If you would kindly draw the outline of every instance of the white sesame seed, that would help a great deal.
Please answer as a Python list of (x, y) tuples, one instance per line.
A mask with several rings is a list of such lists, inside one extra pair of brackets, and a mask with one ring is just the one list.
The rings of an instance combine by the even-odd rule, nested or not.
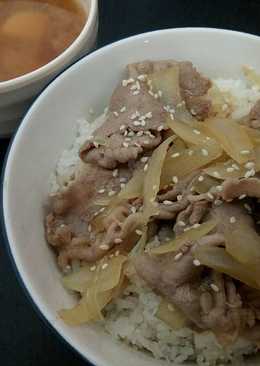
[(147, 165), (146, 163), (143, 169), (145, 171), (147, 171), (148, 167), (148, 163)]
[(170, 115), (171, 120), (174, 120), (174, 116), (171, 112)]
[(141, 81), (145, 81), (147, 79), (147, 75), (145, 74), (141, 74), (136, 78)]
[(240, 170), (240, 167), (236, 164), (232, 164), (232, 168), (238, 171)]
[(95, 141), (93, 143), (95, 148), (98, 148), (99, 147), (99, 143)]
[(125, 125), (121, 125), (119, 129), (121, 130), (119, 131), (123, 131), (127, 128), (126, 127)]
[(207, 149), (201, 149), (201, 152), (203, 156), (208, 156), (209, 154)]
[(240, 200), (241, 200), (245, 198), (246, 196), (246, 194), (242, 194), (238, 197), (239, 199)]
[(117, 118), (119, 115), (120, 114), (116, 111), (114, 111), (113, 113)]
[(177, 201), (181, 201), (183, 197), (180, 193), (178, 196), (177, 194)]
[(256, 173), (254, 169), (250, 169), (252, 170), (247, 171), (244, 176), (246, 178), (248, 178), (254, 176), (255, 174)]
[(159, 132), (163, 130), (164, 128), (163, 124), (162, 126), (161, 124), (159, 127), (158, 125), (157, 131)]
[(218, 185), (217, 187), (216, 185), (216, 189), (219, 193), (220, 192), (223, 190), (223, 186), (222, 185)]
[(128, 131), (126, 130), (125, 129), (124, 134), (125, 137), (128, 136)]
[(227, 170), (226, 171), (229, 173), (234, 172), (234, 168), (230, 167), (229, 167), (225, 169)]
[(193, 132), (198, 135), (202, 134), (201, 133), (199, 130), (195, 129), (193, 129)]
[(116, 192), (112, 190), (108, 192), (108, 196), (110, 197), (116, 194)]
[(148, 40), (144, 40), (144, 41), (145, 44), (149, 44), (151, 42)]
[(219, 199), (216, 199), (214, 202), (215, 206), (219, 206), (224, 202)]
[(174, 311), (174, 307), (170, 304), (168, 304), (167, 307), (169, 311), (173, 312)]
[(155, 190), (157, 189), (157, 185), (153, 185), (152, 189), (153, 187), (153, 190)]
[(97, 192), (101, 194), (105, 192), (105, 189), (100, 189), (101, 190), (97, 190), (99, 191)]
[(122, 189), (124, 189), (126, 185), (125, 183), (120, 183), (121, 190)]
[(183, 255), (184, 254), (180, 252), (180, 254), (179, 252), (176, 256), (175, 254), (174, 260), (176, 261), (180, 260)]
[(186, 227), (185, 229), (184, 227), (184, 232), (186, 232), (190, 230), (192, 228), (190, 227)]
[(143, 136), (144, 132), (145, 131), (138, 131), (136, 135), (138, 136), (136, 137), (140, 137)]
[(126, 142), (130, 142), (131, 140), (131, 138), (130, 137), (126, 137), (125, 140)]
[(255, 167), (255, 163), (253, 162), (248, 162), (245, 164), (245, 168), (247, 169), (251, 169)]
[(123, 142), (122, 146), (123, 144), (123, 147), (128, 148), (129, 146), (130, 145), (126, 142)]
[(126, 80), (122, 80), (122, 86), (125, 87), (132, 83), (134, 83), (134, 79), (132, 78)]
[(103, 207), (99, 209), (99, 213), (102, 213), (105, 209), (105, 207)]
[(115, 257), (119, 256), (120, 252), (117, 250), (115, 253)]
[(118, 169), (113, 170), (113, 174), (112, 172), (113, 177), (117, 177), (118, 175)]
[(144, 127), (146, 124), (145, 120), (142, 120), (141, 122), (141, 126)]
[(142, 163), (146, 163), (147, 162), (149, 158), (147, 157), (143, 157), (140, 159)]
[(131, 208), (130, 209), (133, 214), (134, 214), (138, 211), (137, 210), (135, 206), (131, 206)]
[(218, 286), (214, 285), (216, 284), (211, 284), (210, 286), (214, 292), (219, 292), (219, 290)]
[(195, 153), (194, 152), (193, 150), (189, 150), (188, 153), (189, 156), (191, 156)]
[(100, 249), (106, 251), (110, 248), (109, 247), (107, 244), (103, 244), (99, 246)]
[(88, 226), (88, 231), (91, 232), (92, 230), (92, 225), (90, 223)]
[(177, 176), (173, 176), (172, 179), (172, 180), (176, 185), (178, 182), (178, 177)]
[(136, 121), (133, 122), (133, 125), (136, 126), (140, 126), (142, 124), (140, 122), (136, 120)]
[(123, 242), (124, 241), (120, 238), (115, 238), (114, 241), (115, 244), (119, 244)]
[(209, 199), (213, 200), (214, 198), (213, 194), (209, 192), (208, 191), (207, 195), (209, 198)]
[(236, 222), (236, 218), (233, 216), (231, 217), (230, 218), (230, 223), (232, 223), (232, 224)]
[(192, 107), (190, 111), (192, 115), (196, 115), (197, 114), (195, 110), (194, 110)]
[(164, 200), (163, 203), (165, 205), (172, 205), (173, 202), (169, 200)]
[(209, 141), (212, 139), (208, 136), (206, 136), (206, 140)]
[(142, 236), (143, 232), (141, 230), (137, 229), (135, 231), (137, 235)]
[(204, 178), (203, 176), (199, 176), (198, 179), (199, 182), (201, 182), (205, 179)]
[(225, 111), (228, 109), (228, 105), (226, 103), (222, 105), (222, 110)]
[(159, 97), (162, 97), (162, 93), (163, 94), (161, 90), (158, 90), (158, 93)]
[(250, 154), (250, 150), (241, 150), (240, 153), (242, 155), (246, 155)]
[(180, 156), (180, 153), (178, 152), (175, 153), (171, 155), (172, 158), (176, 158)]
[(96, 266), (94, 265), (90, 267), (90, 271), (92, 272), (96, 270)]
[(196, 223), (191, 227), (195, 228), (195, 229), (200, 227), (202, 225), (200, 223)]
[(219, 178), (220, 178), (220, 173), (218, 171), (214, 171), (213, 174), (214, 177)]
[(249, 204), (245, 203), (247, 204), (244, 204), (245, 209), (250, 213), (252, 213), (252, 210)]
[(186, 226), (186, 223), (183, 221), (181, 220), (177, 222), (177, 226), (178, 225), (183, 227)]
[(136, 90), (131, 94), (135, 96), (136, 95), (140, 94), (140, 91), (138, 90)]
[(106, 269), (108, 267), (108, 263), (104, 263), (101, 268), (102, 268), (102, 270)]
[(193, 262), (194, 266), (200, 266), (201, 264), (199, 260), (198, 259), (194, 259)]
[(153, 115), (152, 116), (152, 112), (147, 112), (145, 115), (146, 118), (151, 119)]

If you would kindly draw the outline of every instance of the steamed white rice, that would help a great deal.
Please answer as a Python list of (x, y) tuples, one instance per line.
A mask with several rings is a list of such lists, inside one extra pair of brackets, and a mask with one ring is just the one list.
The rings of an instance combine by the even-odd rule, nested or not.
[[(107, 332), (117, 340), (121, 340), (142, 351), (147, 351), (157, 359), (163, 359), (169, 362), (174, 361), (174, 365), (189, 361), (196, 361), (198, 365), (204, 366), (215, 365), (222, 365), (228, 362), (235, 366), (244, 365), (243, 356), (257, 352), (255, 347), (246, 340), (240, 339), (231, 347), (226, 350), (220, 346), (212, 332), (204, 332), (199, 334), (187, 328), (177, 331), (173, 330), (155, 316), (161, 298), (153, 292), (139, 280), (135, 279), (125, 291), (122, 297), (106, 308), (106, 319), (103, 324)], [(51, 179), (51, 193), (63, 187), (65, 183), (72, 179), (77, 168), (81, 164), (78, 155), (79, 149), (86, 139), (92, 135), (94, 130), (104, 122), (105, 113), (92, 122), (82, 119), (77, 122), (77, 135), (71, 147), (62, 153)], [(245, 116), (260, 97), (259, 89), (250, 87), (243, 79), (219, 79), (214, 80), (221, 91), (231, 93), (234, 98), (233, 104), (234, 110), (232, 117), (239, 118)]]

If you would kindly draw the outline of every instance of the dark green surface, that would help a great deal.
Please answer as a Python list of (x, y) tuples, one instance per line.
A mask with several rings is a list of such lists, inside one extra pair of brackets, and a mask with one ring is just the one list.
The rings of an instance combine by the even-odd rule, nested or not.
[[(207, 0), (203, 1), (187, 0), (100, 0), (100, 27), (98, 47), (133, 34), (163, 28), (193, 26), (204, 26), (240, 30), (260, 34), (260, 1), (244, 0), (219, 0), (215, 1)], [(51, 366), (55, 365), (70, 366), (86, 365), (84, 361), (80, 359), (52, 333), (40, 319), (25, 296), (17, 281), (8, 257), (2, 244), (4, 238), (0, 237), (0, 352), (0, 364), (4, 366)], [(2, 167), (4, 153), (8, 145), (8, 141), (0, 140), (0, 162)]]

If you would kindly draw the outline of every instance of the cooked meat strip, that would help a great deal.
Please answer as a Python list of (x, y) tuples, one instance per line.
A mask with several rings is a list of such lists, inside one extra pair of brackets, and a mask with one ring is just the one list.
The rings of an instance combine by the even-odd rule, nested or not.
[(209, 202), (207, 201), (202, 201), (204, 200), (196, 202), (192, 205), (192, 212), (189, 219), (190, 224), (193, 225), (201, 222), (201, 221), (207, 212), (209, 208)]
[(243, 195), (250, 197), (260, 198), (260, 179), (256, 178), (246, 178), (242, 179), (229, 179), (227, 180), (222, 184), (223, 188), (221, 192), (220, 193), (221, 198), (226, 201), (229, 201), (242, 196)]
[(183, 233), (185, 228), (188, 226), (190, 217), (192, 213), (192, 210), (193, 208), (191, 204), (187, 206), (187, 208), (179, 212), (177, 216), (175, 224), (173, 229), (175, 234), (178, 235), (179, 235)]
[(211, 102), (204, 98), (211, 86), (211, 81), (207, 78), (203, 77), (196, 69), (191, 62), (180, 62), (180, 84), (182, 95), (186, 103), (186, 106), (190, 113), (200, 120), (203, 120), (209, 116), (211, 109)]

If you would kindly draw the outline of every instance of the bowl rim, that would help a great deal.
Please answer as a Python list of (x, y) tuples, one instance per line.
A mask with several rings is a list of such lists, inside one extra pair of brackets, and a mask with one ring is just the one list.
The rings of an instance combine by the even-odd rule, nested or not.
[[(5, 81), (0, 81), (0, 93), (4, 93), (16, 89), (18, 89), (27, 85), (35, 82), (49, 75), (57, 70), (61, 67), (62, 68), (68, 59), (74, 56), (79, 51), (82, 44), (90, 35), (90, 31), (93, 30), (93, 25), (95, 21), (98, 10), (98, 0), (90, 0), (90, 7), (89, 11), (88, 16), (81, 31), (74, 41), (61, 53), (55, 58), (46, 64), (30, 72), (12, 79)], [(79, 3), (82, 3), (86, 0), (78, 0)]]
[(29, 287), (20, 271), (12, 248), (15, 247), (14, 243), (10, 238), (11, 231), (8, 222), (9, 221), (5, 214), (7, 209), (5, 203), (7, 200), (7, 193), (5, 187), (6, 176), (8, 176), (9, 167), (13, 160), (12, 156), (15, 152), (16, 145), (26, 126), (27, 121), (29, 121), (31, 113), (36, 110), (41, 101), (47, 94), (49, 90), (56, 87), (57, 82), (61, 80), (63, 76), (81, 64), (100, 55), (109, 49), (113, 50), (113, 48), (132, 41), (145, 39), (158, 34), (189, 32), (201, 32), (229, 34), (236, 36), (260, 41), (260, 36), (249, 33), (225, 29), (202, 27), (184, 27), (180, 28), (171, 28), (142, 33), (122, 39), (102, 47), (101, 48), (78, 60), (68, 67), (60, 74), (55, 77), (42, 91), (26, 113), (10, 142), (4, 160), (0, 181), (0, 198), (1, 202), (0, 213), (0, 225), (3, 235), (4, 245), (13, 267), (14, 271), (19, 283), (23, 289), (33, 308), (39, 316), (54, 334), (75, 353), (91, 365), (102, 366), (108, 366), (98, 358), (98, 356), (88, 351), (86, 357), (78, 347), (77, 344), (70, 339), (69, 332), (64, 332), (58, 325), (51, 322), (49, 315), (38, 302), (36, 294), (31, 293)]

